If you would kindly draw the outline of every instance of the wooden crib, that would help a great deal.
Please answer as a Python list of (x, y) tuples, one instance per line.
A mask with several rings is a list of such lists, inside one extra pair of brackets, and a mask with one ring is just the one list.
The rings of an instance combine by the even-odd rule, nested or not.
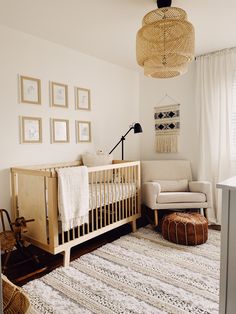
[(93, 167), (88, 167), (90, 198), (89, 223), (78, 226), (65, 232), (61, 232), (61, 225), (58, 210), (58, 191), (57, 168), (74, 167), (81, 165), (80, 161), (67, 163), (50, 165), (15, 168), (11, 168), (12, 200), (12, 207), (13, 219), (22, 216), (35, 219), (28, 227), (28, 231), (26, 235), (26, 239), (33, 244), (53, 254), (64, 253), (64, 266), (69, 265), (70, 259), (70, 248), (120, 226), (127, 223), (131, 223), (133, 233), (136, 229), (136, 219), (141, 216), (140, 203), (140, 162), (136, 161), (132, 162), (114, 161), (112, 165)]

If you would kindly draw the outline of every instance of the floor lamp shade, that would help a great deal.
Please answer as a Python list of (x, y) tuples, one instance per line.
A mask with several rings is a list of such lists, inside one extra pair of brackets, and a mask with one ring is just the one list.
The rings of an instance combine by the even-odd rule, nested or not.
[(134, 133), (142, 133), (142, 128), (140, 124), (141, 123), (135, 123), (134, 126)]

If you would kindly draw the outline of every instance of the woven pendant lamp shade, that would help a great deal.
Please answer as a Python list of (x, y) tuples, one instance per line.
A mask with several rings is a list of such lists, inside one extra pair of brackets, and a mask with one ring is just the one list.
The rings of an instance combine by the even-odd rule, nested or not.
[(152, 11), (143, 17), (143, 27), (139, 30), (137, 34), (136, 49), (137, 61), (140, 66), (144, 67), (144, 73), (145, 75), (157, 78), (167, 78), (176, 76), (186, 73), (188, 64), (194, 59), (194, 29), (191, 23), (187, 22), (187, 15), (185, 11), (179, 8), (171, 7), (164, 7)]
[(188, 68), (186, 64), (178, 66), (176, 66), (170, 67), (172, 66), (164, 66), (166, 67), (161, 66), (157, 66), (153, 65), (152, 67), (148, 66), (144, 66), (144, 74), (147, 76), (155, 78), (169, 78), (178, 76), (186, 73)]

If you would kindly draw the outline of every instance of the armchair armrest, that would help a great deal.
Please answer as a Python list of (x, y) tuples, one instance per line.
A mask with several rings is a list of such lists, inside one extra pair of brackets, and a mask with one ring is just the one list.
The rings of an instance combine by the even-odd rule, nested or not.
[(144, 204), (150, 208), (152, 208), (152, 209), (156, 207), (157, 199), (157, 197), (161, 190), (161, 187), (159, 183), (157, 182), (145, 182), (142, 186), (142, 198), (143, 204)]
[(189, 188), (190, 192), (198, 192), (203, 193), (205, 194), (207, 199), (208, 207), (212, 207), (212, 186), (210, 182), (206, 181), (190, 181), (189, 184)]

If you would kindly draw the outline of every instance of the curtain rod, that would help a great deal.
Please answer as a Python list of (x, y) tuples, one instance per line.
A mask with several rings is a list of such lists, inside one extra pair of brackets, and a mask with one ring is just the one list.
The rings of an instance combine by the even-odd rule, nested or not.
[(201, 57), (206, 57), (211, 55), (220, 54), (220, 53), (233, 51), (235, 50), (236, 52), (236, 47), (232, 47), (230, 48), (226, 48), (219, 50), (211, 52), (205, 54), (199, 55), (195, 57), (195, 60)]

